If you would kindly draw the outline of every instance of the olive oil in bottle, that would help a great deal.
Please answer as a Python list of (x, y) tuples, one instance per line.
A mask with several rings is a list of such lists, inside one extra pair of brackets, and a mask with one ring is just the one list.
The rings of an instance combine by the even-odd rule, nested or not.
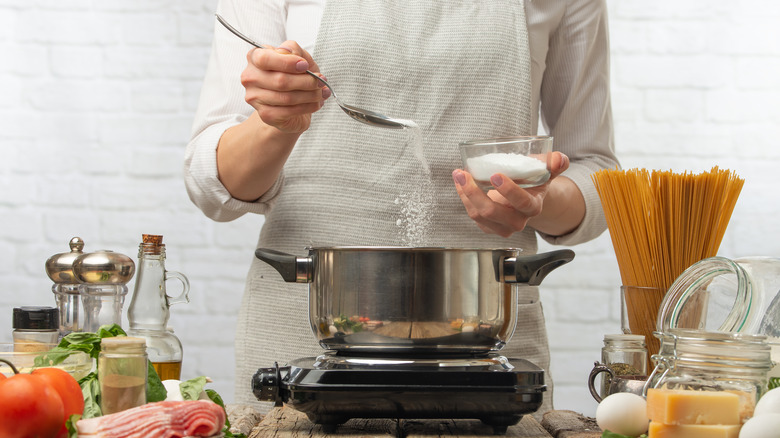
[(179, 380), (180, 378), (182, 361), (167, 361), (165, 362), (152, 362), (153, 367), (157, 373), (161, 380), (167, 380), (172, 379)]
[[(188, 302), (189, 281), (182, 273), (165, 270), (165, 246), (162, 242), (162, 236), (144, 234), (142, 242), (139, 246), (139, 262), (134, 292), (128, 309), (129, 335), (144, 338), (146, 342), (148, 356), (161, 380), (180, 379), (183, 350), (180, 340), (167, 325), (170, 315), (169, 306), (175, 304)], [(170, 279), (178, 279), (182, 285), (182, 291), (178, 296), (172, 297), (166, 294), (166, 281)]]

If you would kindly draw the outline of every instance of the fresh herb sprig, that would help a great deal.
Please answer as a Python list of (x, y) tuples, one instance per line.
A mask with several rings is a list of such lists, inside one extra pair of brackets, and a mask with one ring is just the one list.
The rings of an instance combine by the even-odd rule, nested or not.
[(619, 434), (605, 430), (602, 434), (601, 438), (647, 438), (647, 434), (643, 434), (638, 437), (633, 437)]

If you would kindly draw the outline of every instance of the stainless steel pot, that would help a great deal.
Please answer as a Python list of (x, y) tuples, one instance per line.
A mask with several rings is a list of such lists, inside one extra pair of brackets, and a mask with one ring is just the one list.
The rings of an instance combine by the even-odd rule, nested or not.
[(502, 348), (513, 334), (517, 316), (517, 292), (519, 284), (538, 285), (549, 272), (573, 259), (573, 250), (561, 250), (521, 257), (519, 249), (474, 249), (375, 247), (326, 247), (309, 249), (309, 257), (299, 257), (270, 249), (258, 248), (255, 253), (258, 258), (274, 267), (287, 282), (309, 283), (309, 316), (312, 329), (320, 344), (325, 349), (359, 353), (482, 353)]

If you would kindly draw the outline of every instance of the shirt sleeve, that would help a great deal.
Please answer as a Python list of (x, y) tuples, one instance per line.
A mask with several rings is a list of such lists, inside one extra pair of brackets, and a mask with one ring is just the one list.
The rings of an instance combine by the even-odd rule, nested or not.
[[(244, 101), (244, 91), (239, 78), (247, 63), (246, 56), (252, 47), (227, 31), (215, 21), (214, 36), (209, 60), (193, 125), (191, 139), (185, 151), (184, 170), (185, 187), (192, 202), (202, 210), (206, 216), (217, 221), (231, 221), (249, 212), (263, 214), (270, 208), (283, 180), (281, 175), (268, 192), (254, 202), (246, 202), (233, 198), (218, 178), (216, 151), (218, 143), (225, 130), (246, 120), (254, 109)], [(286, 39), (285, 24), (285, 8), (283, 2), (276, 0), (258, 1), (220, 0), (216, 11), (229, 22), (261, 43), (278, 44)]]
[(541, 85), (540, 98), (541, 121), (546, 129), (554, 138), (554, 148), (570, 157), (570, 167), (563, 175), (569, 178), (578, 186), (584, 197), (586, 206), (585, 216), (578, 228), (563, 236), (551, 236), (540, 233), (542, 238), (552, 244), (571, 245), (586, 242), (600, 235), (607, 227), (601, 203), (591, 177), (592, 173), (602, 169), (620, 167), (614, 148), (613, 125), (610, 99), (609, 52), (606, 6), (604, 0), (569, 0), (557, 25), (549, 30), (549, 47), (545, 61), (546, 65)]

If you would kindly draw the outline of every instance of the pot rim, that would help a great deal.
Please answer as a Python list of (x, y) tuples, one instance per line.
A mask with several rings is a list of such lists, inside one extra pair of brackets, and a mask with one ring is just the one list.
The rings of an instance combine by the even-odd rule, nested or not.
[(490, 252), (495, 251), (522, 252), (523, 248), (465, 248), (443, 247), (415, 247), (393, 246), (308, 246), (304, 249), (311, 250), (324, 250), (369, 251), (387, 251), (410, 252), (422, 252), (426, 251), (435, 252), (468, 252), (481, 251)]

